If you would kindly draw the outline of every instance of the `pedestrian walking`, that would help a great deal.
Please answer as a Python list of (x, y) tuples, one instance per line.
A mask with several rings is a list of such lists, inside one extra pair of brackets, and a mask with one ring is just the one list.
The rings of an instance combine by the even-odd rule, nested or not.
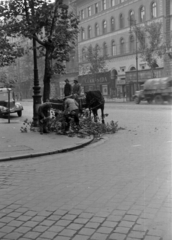
[(39, 123), (40, 131), (41, 134), (45, 133), (49, 133), (48, 126), (48, 125), (50, 118), (50, 110), (52, 106), (52, 103), (50, 102), (46, 102), (42, 104), (41, 104), (38, 109), (38, 119)]
[(79, 96), (81, 95), (81, 85), (77, 82), (79, 81), (75, 79), (74, 82), (73, 88), (72, 89), (72, 93), (73, 95), (76, 94)]
[(78, 117), (79, 109), (79, 105), (77, 101), (75, 100), (73, 96), (66, 98), (64, 104), (65, 108), (64, 115), (65, 113), (66, 125), (65, 131), (68, 131), (70, 126), (70, 122), (71, 118), (73, 118), (75, 123), (78, 128), (79, 126), (79, 115)]
[(70, 84), (68, 79), (65, 80), (64, 93), (65, 98), (66, 97), (71, 95), (72, 93), (72, 88), (71, 84)]

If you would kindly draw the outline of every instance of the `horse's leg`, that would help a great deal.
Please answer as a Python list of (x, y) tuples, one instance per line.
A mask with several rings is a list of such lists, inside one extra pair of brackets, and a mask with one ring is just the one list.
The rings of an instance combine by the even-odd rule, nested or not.
[(94, 109), (93, 112), (94, 118), (94, 122), (97, 122), (97, 115), (98, 117), (97, 109)]
[(104, 106), (102, 106), (101, 109), (102, 120), (102, 124), (105, 124), (104, 117)]

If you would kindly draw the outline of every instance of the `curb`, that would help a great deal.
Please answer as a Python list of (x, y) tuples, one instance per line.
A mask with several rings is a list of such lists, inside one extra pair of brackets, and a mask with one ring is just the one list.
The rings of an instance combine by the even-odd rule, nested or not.
[(39, 157), (43, 156), (56, 154), (63, 153), (76, 150), (84, 147), (88, 145), (93, 141), (94, 141), (94, 136), (91, 137), (93, 138), (85, 143), (78, 145), (79, 146), (70, 147), (58, 150), (55, 150), (47, 152), (41, 152), (30, 154), (21, 155), (10, 157), (0, 158), (0, 162), (16, 160), (19, 160), (27, 158), (32, 158)]

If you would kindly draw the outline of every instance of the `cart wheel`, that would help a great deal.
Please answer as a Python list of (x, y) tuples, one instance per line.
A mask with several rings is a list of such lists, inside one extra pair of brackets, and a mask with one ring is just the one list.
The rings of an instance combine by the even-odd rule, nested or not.
[(156, 95), (154, 99), (156, 105), (157, 104), (163, 104), (164, 101), (161, 95)]

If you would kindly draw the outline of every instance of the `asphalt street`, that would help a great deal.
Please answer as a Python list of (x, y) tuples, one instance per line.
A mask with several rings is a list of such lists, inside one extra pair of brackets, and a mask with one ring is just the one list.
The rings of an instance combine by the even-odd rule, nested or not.
[[(119, 127), (124, 128), (113, 135), (107, 135), (99, 142), (82, 149), (73, 152), (20, 161), (0, 163), (0, 239), (23, 240), (35, 239), (40, 240), (46, 239), (61, 240), (129, 240), (172, 240), (172, 234), (172, 140), (172, 115), (171, 106), (166, 105), (162, 106), (143, 104), (138, 105), (123, 103), (107, 103), (105, 113), (110, 114), (105, 121), (117, 120)], [(27, 103), (25, 107), (25, 114), (21, 120), (30, 115), (31, 104)]]

